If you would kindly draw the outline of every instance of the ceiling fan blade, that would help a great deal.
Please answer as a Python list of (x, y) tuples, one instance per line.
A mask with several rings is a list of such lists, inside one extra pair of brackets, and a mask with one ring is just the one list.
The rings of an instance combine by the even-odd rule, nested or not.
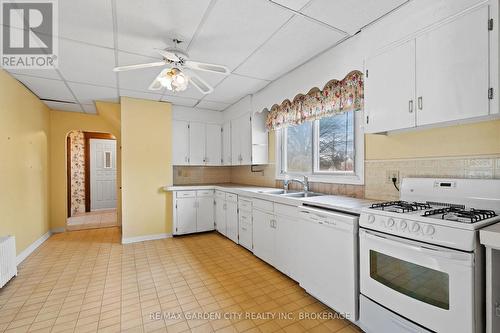
[(166, 62), (164, 61), (159, 61), (161, 62), (156, 62), (141, 64), (132, 65), (122, 66), (115, 67), (113, 70), (114, 72), (118, 72), (132, 70), (146, 68), (157, 67), (166, 65)]
[(163, 88), (162, 84), (159, 82), (158, 78), (159, 77), (155, 78), (148, 88), (150, 90), (162, 90)]
[(220, 74), (229, 75), (230, 71), (228, 67), (222, 65), (212, 64), (187, 60), (182, 64), (186, 67), (196, 70), (211, 72), (217, 73)]
[(194, 86), (203, 94), (209, 94), (213, 92), (214, 90), (212, 86), (211, 86), (202, 79), (197, 75), (191, 71), (188, 73), (189, 77), (189, 82)]
[(159, 54), (165, 58), (174, 62), (179, 62), (180, 60), (178, 56), (174, 53), (170, 51), (162, 49), (155, 49)]

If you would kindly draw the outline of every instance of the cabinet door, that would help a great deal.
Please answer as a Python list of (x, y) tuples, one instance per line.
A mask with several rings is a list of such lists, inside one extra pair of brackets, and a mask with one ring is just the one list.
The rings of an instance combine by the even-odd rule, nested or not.
[(275, 240), (274, 223), (275, 222), (273, 214), (263, 212), (258, 210), (252, 210), (253, 222), (253, 253), (258, 257), (270, 264), (273, 264)]
[(222, 161), (222, 133), (221, 129), (222, 129), (221, 125), (213, 124), (206, 124), (206, 148), (205, 165), (221, 165)]
[(206, 125), (202, 123), (192, 122), (188, 125), (190, 126), (189, 137), (190, 165), (204, 165), (205, 155), (206, 133)]
[(489, 17), (488, 6), (482, 6), (436, 29), (426, 33), (416, 39), (417, 96), (419, 100), (417, 115), (417, 125), (423, 125), (489, 115), (489, 108), (488, 90), (489, 86), (489, 32), (485, 25)]
[(296, 262), (298, 254), (298, 246), (297, 231), (298, 219), (285, 216), (277, 216), (276, 218), (275, 263), (274, 261), (275, 267), (283, 273), (296, 280), (298, 280), (296, 273)]
[(226, 236), (227, 235), (226, 228), (226, 215), (225, 204), (225, 200), (221, 198), (216, 198), (215, 201), (215, 216), (216, 230), (220, 233)]
[(241, 211), (240, 209), (239, 218), (239, 244), (246, 248), (250, 250), (252, 250), (252, 216), (251, 212)]
[(407, 128), (415, 126), (415, 113), (416, 108), (415, 93), (415, 41), (411, 40), (374, 57), (367, 59), (365, 63), (365, 67), (368, 74), (365, 77), (365, 132), (370, 133), (374, 133)]
[(241, 123), (239, 119), (235, 119), (231, 121), (231, 159), (232, 165), (240, 165), (241, 163), (241, 152), (240, 148), (241, 142)]
[(252, 151), (251, 124), (250, 115), (245, 115), (240, 118), (240, 141), (241, 163), (243, 165), (248, 165), (252, 164)]
[(222, 155), (223, 165), (230, 165), (232, 164), (231, 141), (231, 122), (227, 122), (223, 124), (222, 141)]
[(188, 122), (182, 121), (178, 121), (174, 120), (172, 123), (172, 142), (173, 144), (172, 149), (173, 155), (172, 157), (173, 161), (173, 165), (185, 165), (189, 164), (189, 131)]
[(197, 197), (197, 231), (200, 232), (214, 230), (214, 198), (210, 196), (208, 197)]
[(228, 201), (226, 203), (226, 228), (227, 234), (226, 236), (236, 243), (238, 242), (238, 212), (237, 203)]
[(193, 233), (197, 231), (196, 215), (196, 198), (192, 197), (193, 198), (184, 198), (176, 200), (176, 234), (182, 234)]

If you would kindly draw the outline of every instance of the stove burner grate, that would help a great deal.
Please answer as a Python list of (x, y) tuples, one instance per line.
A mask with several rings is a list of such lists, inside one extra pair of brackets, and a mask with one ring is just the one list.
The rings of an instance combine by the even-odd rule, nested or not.
[(472, 223), (481, 221), (490, 218), (498, 216), (494, 211), (490, 210), (481, 210), (472, 208), (468, 210), (458, 207), (446, 207), (442, 208), (430, 210), (424, 212), (423, 216), (427, 216), (441, 215), (441, 219), (446, 220), (455, 220), (461, 222), (468, 223)]
[(372, 204), (371, 208), (383, 210), (395, 210), (402, 213), (420, 210), (430, 209), (431, 208), (430, 204), (426, 203), (413, 202), (399, 201), (390, 201), (387, 202)]

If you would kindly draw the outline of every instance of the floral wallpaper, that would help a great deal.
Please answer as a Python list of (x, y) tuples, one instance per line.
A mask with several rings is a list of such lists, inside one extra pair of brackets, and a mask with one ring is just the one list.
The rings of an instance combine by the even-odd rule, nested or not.
[(322, 90), (317, 89), (311, 90), (308, 94), (296, 96), (293, 101), (286, 100), (280, 105), (274, 105), (268, 115), (266, 121), (266, 127), (271, 130), (292, 125), (297, 125), (307, 121), (314, 120), (326, 116), (353, 110), (357, 111), (363, 108), (364, 91), (363, 82), (363, 74), (359, 71), (351, 71), (342, 81), (334, 80), (329, 81)]
[(79, 212), (85, 212), (85, 180), (84, 167), (85, 163), (84, 154), (84, 147), (85, 143), (84, 138), (84, 133), (81, 131), (73, 131), (68, 134), (70, 139), (71, 149), (71, 171), (71, 214), (72, 216)]

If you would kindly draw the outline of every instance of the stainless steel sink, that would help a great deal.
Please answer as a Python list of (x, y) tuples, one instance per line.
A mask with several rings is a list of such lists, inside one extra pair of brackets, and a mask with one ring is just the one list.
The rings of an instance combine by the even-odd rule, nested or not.
[(325, 194), (313, 192), (297, 192), (293, 193), (286, 193), (281, 194), (282, 196), (291, 197), (301, 198), (308, 197), (324, 196)]

